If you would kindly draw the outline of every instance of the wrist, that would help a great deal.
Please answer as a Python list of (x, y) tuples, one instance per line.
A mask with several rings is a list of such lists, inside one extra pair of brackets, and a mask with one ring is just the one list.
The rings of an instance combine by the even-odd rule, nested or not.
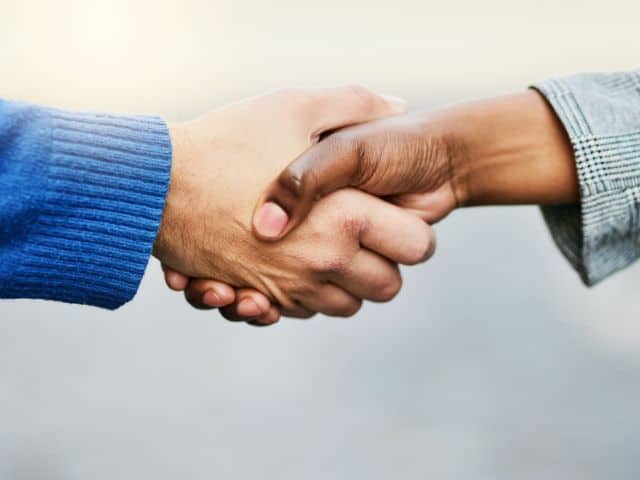
[(181, 178), (187, 148), (186, 131), (184, 124), (180, 123), (167, 124), (170, 138), (172, 155), (171, 164), (170, 179), (161, 220), (157, 235), (153, 246), (152, 255), (162, 261), (167, 263), (170, 258), (169, 251), (170, 253), (169, 240), (173, 224), (172, 217), (176, 204), (180, 202), (176, 200), (181, 188), (180, 176)]
[(520, 94), (477, 102), (453, 108), (443, 113), (446, 142), (450, 164), (451, 185), (459, 205), (544, 204), (563, 204), (576, 203), (579, 198), (577, 176), (572, 147), (562, 125), (551, 108), (540, 94), (534, 91), (528, 91)]

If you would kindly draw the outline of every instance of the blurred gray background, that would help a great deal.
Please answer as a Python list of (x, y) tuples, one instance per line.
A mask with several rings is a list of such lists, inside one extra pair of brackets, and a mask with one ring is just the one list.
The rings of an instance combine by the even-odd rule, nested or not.
[[(554, 247), (536, 207), (462, 210), (437, 227), (439, 250), (430, 263), (405, 271), (405, 289), (390, 305), (367, 305), (355, 319), (285, 320), (273, 328), (257, 329), (225, 322), (217, 313), (194, 311), (164, 287), (158, 263), (152, 259), (136, 300), (115, 313), (84, 307), (33, 301), (0, 301), (0, 478), (9, 480), (142, 479), (425, 479), (628, 479), (640, 476), (640, 267), (631, 268), (592, 290), (585, 289)], [(374, 2), (329, 0), (321, 2), (238, 0), (198, 2), (0, 0), (0, 95), (71, 108), (159, 114), (171, 120), (184, 119), (228, 101), (285, 86), (323, 86), (358, 82), (380, 91), (407, 97), (414, 108), (522, 89), (534, 81), (575, 71), (628, 69), (639, 66), (637, 27), (640, 8), (635, 1), (417, 1)]]

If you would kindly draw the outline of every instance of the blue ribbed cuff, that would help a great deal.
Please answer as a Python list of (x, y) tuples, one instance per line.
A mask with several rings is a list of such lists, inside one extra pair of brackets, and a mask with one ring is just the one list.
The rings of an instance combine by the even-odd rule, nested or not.
[(46, 193), (36, 221), (30, 228), (29, 239), (10, 289), (12, 296), (19, 298), (43, 298), (115, 309), (133, 298), (143, 276), (159, 226), (168, 188), (171, 165), (171, 143), (166, 123), (160, 118), (114, 116), (47, 109), (41, 114), (47, 117), (50, 131), (50, 149), (46, 163)]

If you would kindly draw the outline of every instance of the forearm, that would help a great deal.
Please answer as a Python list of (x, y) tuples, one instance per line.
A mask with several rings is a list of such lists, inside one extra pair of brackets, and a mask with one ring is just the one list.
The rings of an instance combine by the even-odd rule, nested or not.
[(461, 105), (441, 112), (432, 119), (443, 132), (451, 161), (452, 182), (459, 204), (466, 205), (537, 204), (543, 205), (576, 204), (579, 200), (579, 189), (574, 154), (565, 130), (546, 100), (536, 91), (531, 90), (523, 93)]
[(535, 86), (536, 90), (512, 96), (455, 108), (443, 113), (453, 146), (461, 146), (452, 158), (453, 182), (463, 202), (470, 205), (533, 203), (542, 205), (545, 219), (558, 246), (587, 284), (592, 285), (640, 257), (640, 230), (637, 220), (640, 210), (640, 71), (583, 74), (549, 80)]

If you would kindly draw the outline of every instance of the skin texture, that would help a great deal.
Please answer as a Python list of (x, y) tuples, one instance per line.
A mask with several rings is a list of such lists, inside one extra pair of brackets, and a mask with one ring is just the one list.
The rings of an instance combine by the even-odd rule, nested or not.
[[(266, 240), (278, 240), (295, 228), (308, 213), (317, 200), (336, 190), (349, 186), (380, 196), (390, 196), (389, 200), (417, 212), (428, 222), (433, 223), (443, 218), (458, 206), (520, 204), (552, 204), (575, 203), (578, 199), (578, 186), (572, 148), (562, 126), (544, 99), (535, 90), (519, 94), (461, 105), (434, 113), (418, 113), (369, 123), (337, 132), (290, 164), (268, 188), (260, 201), (278, 204), (289, 216), (287, 226), (276, 234), (261, 225), (257, 215), (254, 219), (254, 228), (257, 235)], [(265, 210), (261, 204), (256, 211)]]
[[(281, 242), (265, 242), (252, 235), (251, 220), (256, 200), (264, 186), (293, 159), (312, 146), (323, 133), (336, 128), (403, 112), (404, 106), (357, 87), (314, 91), (287, 91), (249, 100), (215, 111), (188, 123), (170, 126), (174, 152), (171, 183), (159, 232), (154, 247), (154, 254), (162, 261), (168, 283), (183, 281), (178, 273), (195, 278), (216, 278), (218, 282), (191, 281), (185, 296), (194, 306), (203, 308), (235, 302), (234, 307), (256, 324), (276, 322), (280, 312), (270, 306), (275, 302), (287, 316), (307, 317), (317, 312), (338, 316), (351, 316), (358, 310), (363, 300), (388, 301), (399, 291), (402, 282), (396, 263), (416, 264), (432, 254), (435, 243), (431, 229), (421, 220), (400, 208), (357, 190), (347, 189), (326, 196), (295, 232)], [(228, 316), (232, 319), (240, 317), (230, 309)], [(400, 235), (402, 242), (392, 241)]]
[[(292, 162), (268, 187), (258, 203), (252, 225), (257, 237), (270, 242), (288, 238), (328, 194), (345, 187), (354, 187), (381, 197), (416, 214), (426, 222), (434, 223), (444, 218), (455, 208), (464, 206), (522, 204), (574, 204), (580, 199), (574, 156), (569, 140), (561, 124), (550, 107), (539, 93), (531, 90), (518, 94), (459, 105), (436, 112), (422, 112), (380, 120), (336, 131)], [(235, 303), (233, 313), (239, 317), (242, 313)], [(263, 221), (265, 211), (269, 212), (270, 223)], [(179, 278), (183, 284), (188, 280)]]

